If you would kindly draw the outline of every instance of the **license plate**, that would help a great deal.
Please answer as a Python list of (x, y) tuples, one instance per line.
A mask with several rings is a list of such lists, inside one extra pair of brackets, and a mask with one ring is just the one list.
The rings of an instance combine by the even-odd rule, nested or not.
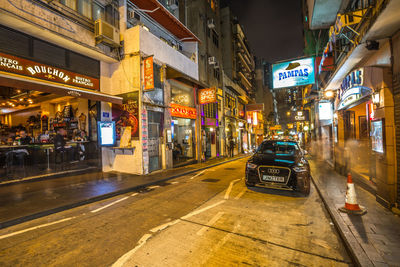
[(262, 179), (263, 181), (276, 182), (284, 182), (285, 178), (286, 177), (278, 176), (273, 176), (267, 175), (263, 175)]

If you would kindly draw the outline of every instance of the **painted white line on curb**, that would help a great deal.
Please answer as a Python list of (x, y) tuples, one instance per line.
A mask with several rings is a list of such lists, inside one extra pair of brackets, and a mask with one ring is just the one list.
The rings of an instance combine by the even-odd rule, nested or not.
[(76, 217), (74, 216), (75, 217), (71, 217), (60, 220), (53, 222), (29, 228), (15, 232), (0, 236), (0, 239), (2, 239), (16, 235), (41, 228), (52, 225), (71, 220), (72, 219)]
[(180, 219), (179, 219), (163, 224), (152, 229), (150, 231), (154, 233), (159, 231), (163, 230), (168, 227), (174, 225), (180, 221)]
[(112, 266), (113, 267), (122, 267), (140, 247), (142, 247), (152, 235), (150, 234), (144, 234), (141, 239), (138, 241), (137, 246), (130, 251), (125, 254), (116, 261)]
[(133, 197), (139, 194), (139, 193), (138, 194), (137, 192), (130, 195)]
[(122, 198), (111, 203), (97, 209), (90, 211), (93, 213), (95, 213), (104, 209), (111, 206), (124, 200), (128, 199), (128, 197), (123, 197), (125, 198)]
[(215, 207), (225, 202), (225, 200), (222, 200), (209, 206), (203, 208), (199, 210), (194, 211), (186, 215), (181, 217), (181, 219), (186, 219), (198, 214), (199, 214), (207, 210)]
[(244, 194), (247, 190), (247, 188), (245, 188), (233, 199), (237, 200), (244, 195)]
[(208, 226), (203, 226), (197, 233), (197, 235), (201, 236), (202, 235), (203, 235), (206, 230), (220, 219), (224, 213), (225, 212), (218, 212), (206, 225)]
[(190, 178), (191, 179), (193, 179), (198, 176), (204, 173), (206, 170), (204, 170), (195, 175)]
[(229, 199), (229, 195), (233, 187), (234, 183), (235, 183), (241, 180), (242, 179), (236, 179), (232, 181), (231, 182), (225, 194), (224, 199)]
[(155, 186), (150, 186), (146, 188), (148, 189), (153, 189), (161, 187), (158, 185), (153, 185)]

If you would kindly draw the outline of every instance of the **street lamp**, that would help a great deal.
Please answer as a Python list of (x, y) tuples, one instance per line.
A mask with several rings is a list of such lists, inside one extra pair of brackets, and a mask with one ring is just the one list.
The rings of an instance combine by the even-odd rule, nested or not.
[(325, 91), (324, 95), (326, 96), (324, 97), (330, 98), (334, 96), (334, 92), (330, 90), (329, 91)]

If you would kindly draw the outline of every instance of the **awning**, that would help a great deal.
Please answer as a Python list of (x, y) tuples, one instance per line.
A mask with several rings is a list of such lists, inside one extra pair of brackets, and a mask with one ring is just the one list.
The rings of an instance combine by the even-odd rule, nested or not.
[(155, 0), (128, 0), (135, 5), (140, 9), (149, 11), (145, 13), (151, 17), (160, 24), (171, 33), (175, 36), (182, 41), (195, 41), (200, 42), (200, 40), (182, 23), (163, 6), (159, 1)]
[(80, 88), (71, 86), (67, 86), (59, 84), (48, 82), (42, 81), (38, 79), (23, 78), (17, 75), (11, 75), (0, 73), (0, 86), (13, 87), (20, 89), (27, 90), (32, 90), (50, 93), (67, 96), (77, 97), (89, 99), (95, 101), (100, 101), (109, 102), (122, 105), (122, 98), (117, 96), (110, 95), (97, 91)]
[(195, 87), (195, 86), (199, 89), (207, 88), (209, 87), (205, 84), (186, 75), (174, 68), (167, 64), (166, 67), (166, 79), (174, 79), (180, 81), (184, 83), (188, 83), (192, 86)]

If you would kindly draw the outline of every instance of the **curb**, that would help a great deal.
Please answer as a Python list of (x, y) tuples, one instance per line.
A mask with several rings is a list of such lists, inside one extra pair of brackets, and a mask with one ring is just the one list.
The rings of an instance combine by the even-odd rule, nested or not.
[(347, 252), (348, 251), (356, 266), (374, 266), (372, 262), (369, 258), (347, 226), (338, 212), (336, 207), (328, 197), (325, 197), (327, 194), (318, 181), (311, 177), (313, 183), (319, 195), (323, 202), (325, 207), (329, 214), (338, 232), (346, 247)]
[(29, 221), (43, 217), (60, 212), (74, 208), (92, 203), (134, 191), (153, 185), (156, 185), (167, 181), (176, 178), (190, 174), (227, 163), (238, 160), (248, 157), (247, 155), (232, 159), (210, 165), (171, 176), (155, 181), (131, 187), (119, 190), (109, 193), (97, 196), (55, 208), (40, 212), (18, 218), (0, 223), (0, 229), (2, 229), (25, 222)]

